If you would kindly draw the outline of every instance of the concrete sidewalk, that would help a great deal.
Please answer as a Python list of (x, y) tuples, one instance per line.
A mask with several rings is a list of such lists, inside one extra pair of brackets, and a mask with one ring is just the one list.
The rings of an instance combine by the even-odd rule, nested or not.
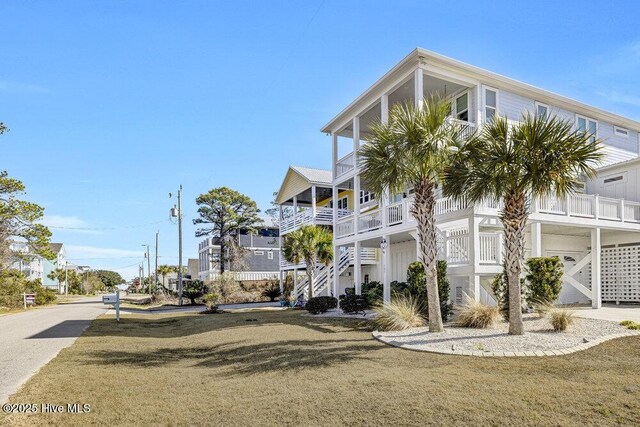
[(105, 313), (108, 309), (101, 303), (101, 296), (80, 301), (39, 308), (0, 317), (0, 394), (1, 404), (39, 369), (55, 357), (62, 349), (71, 345), (98, 315)]
[(618, 305), (612, 304), (604, 304), (600, 309), (594, 309), (587, 307), (581, 307), (575, 308), (577, 318), (578, 317), (614, 321), (619, 322), (623, 320), (631, 320), (636, 322), (640, 322), (640, 305), (622, 304)]

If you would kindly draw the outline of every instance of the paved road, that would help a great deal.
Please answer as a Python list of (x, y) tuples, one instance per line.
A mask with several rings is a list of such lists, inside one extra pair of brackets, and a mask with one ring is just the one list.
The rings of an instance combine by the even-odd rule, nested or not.
[(22, 313), (0, 316), (0, 402), (5, 402), (9, 395), (13, 393), (34, 373), (57, 355), (60, 350), (71, 345), (96, 316), (106, 312), (106, 307), (102, 304), (101, 298), (97, 297), (75, 302), (34, 309)]

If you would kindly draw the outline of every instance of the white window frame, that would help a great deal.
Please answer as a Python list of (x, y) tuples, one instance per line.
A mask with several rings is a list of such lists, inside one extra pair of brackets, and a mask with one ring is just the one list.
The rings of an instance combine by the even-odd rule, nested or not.
[[(605, 186), (610, 186), (619, 184), (624, 183), (626, 183), (627, 179), (627, 171), (617, 173), (608, 175), (602, 177), (602, 184)], [(622, 178), (611, 182), (605, 182), (606, 180), (614, 178), (618, 178), (618, 177)]]
[(580, 118), (585, 120), (585, 131), (589, 132), (588, 131), (589, 127), (589, 122), (591, 122), (595, 123), (595, 127), (596, 131), (594, 135), (593, 136), (594, 140), (598, 138), (599, 129), (599, 125), (598, 121), (592, 118), (585, 116), (577, 114), (576, 113), (575, 122), (575, 126), (576, 130), (579, 130), (578, 126), (578, 122)]
[[(455, 119), (460, 120), (458, 116), (466, 111), (468, 119), (465, 121), (469, 122), (471, 110), (470, 105), (470, 91), (468, 90), (464, 90), (453, 97), (453, 115)], [(466, 95), (467, 97), (467, 104), (466, 108), (461, 111), (457, 111), (457, 100), (461, 97)]]
[[(500, 91), (496, 88), (485, 85), (483, 85), (482, 94), (482, 103), (483, 107), (482, 112), (484, 122), (488, 124), (487, 113), (486, 115), (487, 108), (494, 108), (495, 110), (494, 117), (499, 114), (500, 98)], [(487, 106), (486, 101), (486, 93), (488, 90), (496, 93), (496, 104), (495, 108), (491, 106)]]
[(253, 254), (257, 256), (261, 256), (264, 255), (264, 251), (262, 250), (254, 250), (254, 253)]
[(360, 190), (359, 199), (360, 205), (365, 205), (376, 200), (375, 198), (375, 194), (372, 192), (364, 190)]
[[(627, 139), (629, 138), (629, 133), (630, 133), (629, 129), (617, 126), (614, 126), (614, 135), (620, 137)], [(623, 133), (618, 133), (621, 132)]]
[[(344, 197), (339, 197), (338, 200), (337, 204), (338, 210), (347, 210), (348, 208), (348, 196), (342, 196)], [(344, 202), (344, 207), (341, 207), (342, 202)]]
[(270, 251), (267, 253), (268, 257), (269, 260), (273, 260), (274, 256), (273, 251)]
[(541, 102), (535, 101), (535, 115), (536, 117), (539, 116), (539, 107), (544, 107), (546, 110), (546, 116), (548, 117), (550, 113), (550, 110), (549, 105)]

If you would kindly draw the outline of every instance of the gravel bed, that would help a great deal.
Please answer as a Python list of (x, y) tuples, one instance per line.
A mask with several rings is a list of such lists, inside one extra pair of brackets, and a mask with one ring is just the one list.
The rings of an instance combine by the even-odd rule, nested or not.
[(378, 339), (391, 345), (414, 350), (429, 351), (441, 353), (478, 352), (503, 352), (516, 353), (542, 351), (559, 351), (573, 349), (579, 346), (584, 346), (593, 341), (601, 342), (607, 337), (612, 337), (620, 335), (635, 335), (634, 333), (614, 322), (602, 320), (575, 318), (566, 331), (562, 332), (555, 332), (551, 327), (548, 320), (539, 318), (536, 314), (528, 314), (524, 316), (525, 335), (518, 336), (512, 336), (508, 334), (508, 322), (502, 321), (490, 329), (479, 329), (445, 326), (445, 332), (439, 333), (430, 333), (426, 327), (418, 328), (396, 332), (375, 332), (374, 336)]

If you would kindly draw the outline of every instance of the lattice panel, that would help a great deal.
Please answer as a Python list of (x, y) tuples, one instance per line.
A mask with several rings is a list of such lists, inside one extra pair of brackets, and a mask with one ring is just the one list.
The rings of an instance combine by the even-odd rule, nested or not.
[(609, 247), (601, 249), (601, 271), (602, 301), (627, 302), (640, 302), (640, 245), (634, 245), (632, 246)]

